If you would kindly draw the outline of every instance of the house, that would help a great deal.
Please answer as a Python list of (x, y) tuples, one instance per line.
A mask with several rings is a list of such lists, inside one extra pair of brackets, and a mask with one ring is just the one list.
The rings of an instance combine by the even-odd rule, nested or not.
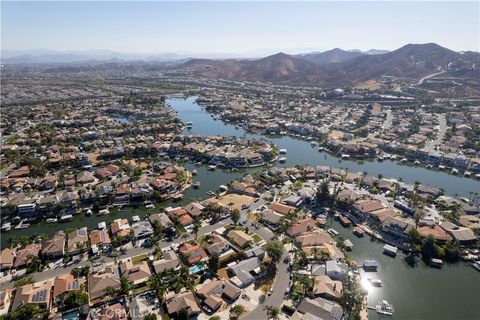
[(90, 300), (94, 303), (98, 302), (103, 299), (106, 294), (106, 289), (111, 286), (115, 291), (119, 291), (121, 287), (120, 277), (116, 266), (110, 266), (105, 268), (103, 272), (98, 272), (100, 273), (90, 275), (88, 279), (88, 289)]
[(382, 230), (387, 233), (395, 237), (400, 238), (406, 240), (408, 239), (408, 234), (411, 230), (415, 228), (415, 222), (412, 220), (399, 217), (387, 217), (384, 221), (382, 225)]
[(210, 313), (217, 311), (221, 306), (223, 301), (221, 297), (223, 292), (223, 288), (224, 282), (219, 280), (214, 280), (208, 281), (202, 285), (196, 290), (197, 294), (202, 300), (206, 310)]
[(330, 277), (331, 279), (336, 280), (340, 280), (340, 281), (344, 280), (348, 272), (348, 267), (346, 263), (335, 261), (337, 260), (329, 260), (325, 262), (326, 270), (326, 275)]
[(170, 228), (174, 226), (173, 222), (170, 219), (167, 215), (166, 213), (162, 212), (161, 213), (155, 214), (150, 215), (149, 218), (150, 222), (153, 224), (156, 222), (161, 223), (159, 224), (165, 228)]
[(68, 234), (67, 248), (70, 255), (74, 255), (79, 254), (87, 250), (88, 242), (88, 234), (87, 227), (83, 227), (81, 228), (73, 231)]
[(110, 305), (101, 308), (99, 313), (99, 317), (98, 320), (127, 320), (128, 316), (127, 312), (125, 308), (122, 304), (118, 303)]
[(249, 285), (254, 281), (255, 277), (260, 274), (260, 261), (256, 256), (251, 258), (247, 259), (241, 261), (229, 269), (234, 276), (230, 280), (233, 284), (240, 288), (245, 287)]
[(138, 240), (147, 238), (153, 235), (154, 233), (152, 226), (148, 220), (142, 220), (132, 224), (131, 228), (133, 231), (135, 238)]
[(316, 224), (314, 219), (309, 218), (305, 218), (307, 219), (302, 219), (295, 222), (288, 228), (287, 233), (290, 236), (294, 237), (302, 234), (315, 228)]
[(363, 200), (357, 200), (353, 206), (353, 208), (354, 212), (364, 218), (371, 212), (382, 209), (384, 208), (383, 204), (380, 201), (376, 200), (367, 199)]
[(186, 261), (189, 265), (191, 265), (201, 261), (205, 261), (208, 260), (208, 256), (204, 249), (201, 247), (197, 245), (193, 245), (189, 243), (182, 243), (179, 247), (178, 249), (182, 256)]
[(134, 265), (131, 260), (126, 260), (128, 261), (123, 261), (119, 263), (120, 272), (120, 276), (126, 278), (135, 285), (143, 284), (147, 282), (150, 276), (152, 275), (147, 261), (142, 261), (139, 263)]
[(94, 230), (90, 232), (90, 242), (92, 246), (95, 245), (95, 246), (104, 245), (109, 245), (111, 244), (111, 240), (108, 231), (104, 229), (100, 229), (102, 230)]
[(315, 296), (319, 296), (331, 300), (339, 300), (342, 296), (343, 286), (341, 281), (332, 280), (329, 276), (325, 275), (320, 275), (315, 277), (313, 292)]
[(66, 275), (57, 276), (54, 281), (53, 286), (53, 293), (52, 297), (54, 303), (57, 303), (63, 294), (74, 291), (81, 290), (82, 286), (86, 284), (86, 278), (76, 278), (71, 274), (64, 274)]
[(187, 310), (187, 313), (191, 316), (197, 315), (201, 311), (196, 302), (194, 294), (189, 291), (185, 291), (187, 292), (180, 293), (171, 298), (166, 301), (166, 306), (168, 314), (172, 316), (176, 316), (182, 310)]
[(268, 209), (267, 209), (263, 211), (258, 215), (260, 220), (265, 223), (273, 227), (275, 227), (280, 223), (283, 218), (286, 218), (281, 214), (275, 211)]
[(477, 238), (473, 230), (469, 228), (465, 227), (461, 227), (454, 224), (448, 221), (445, 221), (440, 224), (440, 227), (446, 231), (452, 238), (456, 240), (461, 244), (463, 245), (472, 244), (476, 242)]
[(37, 256), (38, 256), (41, 249), (41, 245), (33, 243), (28, 245), (25, 248), (21, 249), (16, 252), (16, 256), (13, 267), (18, 270), (18, 269), (22, 269), (27, 267), (27, 263), (29, 262), (30, 257)]
[(216, 254), (220, 255), (226, 250), (230, 247), (229, 242), (219, 234), (213, 233), (209, 242), (209, 243), (206, 248), (206, 251), (210, 254), (216, 253)]
[(332, 238), (328, 233), (323, 230), (314, 230), (314, 231), (306, 233), (302, 235), (295, 238), (297, 242), (299, 242), (301, 247), (305, 247), (318, 246), (324, 245), (326, 243), (333, 243), (333, 239)]
[(232, 303), (236, 301), (240, 296), (242, 292), (239, 288), (229, 282), (225, 282), (223, 288), (222, 296), (224, 300), (228, 303)]
[(442, 228), (438, 225), (437, 224), (433, 224), (431, 225), (426, 225), (418, 227), (417, 226), (417, 231), (418, 231), (421, 237), (425, 238), (430, 235), (432, 235), (434, 239), (440, 242), (445, 242), (449, 240), (452, 240), (452, 237)]
[(283, 215), (288, 215), (286, 214), (292, 213), (297, 209), (294, 207), (279, 203), (275, 202), (273, 203), (271, 203), (268, 207), (269, 209), (274, 211)]
[(183, 207), (185, 211), (193, 217), (201, 215), (203, 211), (205, 208), (201, 203), (197, 202), (193, 202)]
[(42, 243), (41, 254), (47, 259), (52, 260), (60, 258), (64, 256), (65, 252), (65, 246), (66, 236), (63, 231), (58, 231), (51, 239), (47, 240)]
[[(310, 314), (314, 316), (318, 319), (327, 320), (341, 320), (343, 315), (343, 309), (338, 303), (328, 300), (321, 298), (312, 299), (304, 297), (297, 308), (297, 311), (303, 314)], [(300, 316), (295, 314), (290, 318), (295, 319), (302, 319), (298, 317)]]
[(133, 297), (129, 306), (129, 314), (132, 320), (144, 320), (146, 315), (153, 314), (157, 315), (157, 319), (161, 319), (160, 312), (156, 310), (156, 306), (151, 304), (145, 296), (139, 296), (141, 295)]
[(242, 249), (248, 247), (254, 243), (254, 239), (249, 235), (244, 232), (245, 231), (231, 229), (227, 234), (227, 237), (237, 246)]
[(3, 271), (11, 269), (14, 265), (15, 253), (16, 250), (11, 248), (6, 248), (1, 251), (0, 256), (0, 271)]
[(158, 274), (166, 270), (171, 269), (177, 269), (180, 265), (180, 261), (177, 256), (175, 252), (171, 251), (167, 251), (169, 252), (164, 253), (163, 257), (161, 260), (157, 260), (153, 262), (153, 266), (156, 274), (157, 273)]
[(112, 222), (111, 229), (112, 235), (120, 238), (124, 238), (129, 236), (130, 235), (130, 231), (131, 229), (127, 219), (116, 219)]
[(50, 280), (46, 281), (32, 284), (28, 284), (17, 289), (15, 295), (12, 306), (12, 311), (17, 310), (23, 306), (29, 304), (35, 304), (39, 306), (43, 309), (49, 311), (51, 306), (51, 294), (53, 283), (53, 281)]

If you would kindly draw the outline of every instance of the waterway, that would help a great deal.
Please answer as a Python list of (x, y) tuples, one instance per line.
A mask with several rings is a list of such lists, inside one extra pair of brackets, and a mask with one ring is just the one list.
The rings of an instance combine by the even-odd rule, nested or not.
[[(422, 264), (414, 268), (409, 267), (403, 260), (403, 254), (399, 254), (395, 259), (382, 254), (382, 243), (372, 241), (367, 237), (360, 239), (352, 234), (351, 228), (345, 229), (333, 220), (333, 226), (343, 236), (351, 240), (354, 246), (351, 256), (360, 264), (367, 259), (376, 259), (380, 265), (378, 272), (367, 275), (382, 280), (384, 288), (371, 288), (368, 295), (369, 305), (374, 305), (380, 300), (385, 299), (394, 305), (395, 310), (394, 319), (422, 320), (429, 319), (457, 319), (461, 320), (480, 319), (480, 309), (478, 305), (480, 298), (480, 277), (477, 271), (463, 263), (446, 265), (440, 270), (431, 268)], [(391, 161), (378, 162), (374, 161), (357, 162), (341, 160), (324, 152), (320, 153), (307, 142), (290, 137), (264, 136), (247, 133), (242, 129), (212, 118), (208, 113), (195, 103), (195, 97), (183, 100), (177, 99), (168, 99), (168, 103), (177, 111), (179, 117), (184, 123), (193, 122), (193, 128), (185, 131), (193, 134), (235, 136), (248, 138), (263, 139), (287, 149), (287, 163), (277, 166), (293, 166), (297, 164), (321, 165), (348, 168), (350, 172), (366, 172), (374, 177), (381, 173), (384, 177), (401, 178), (406, 182), (413, 183), (417, 181), (439, 188), (443, 188), (447, 194), (457, 194), (468, 197), (469, 191), (480, 191), (480, 181), (428, 170), (424, 168), (404, 166)], [(155, 213), (163, 207), (173, 205), (182, 205), (192, 201), (208, 198), (207, 192), (217, 190), (218, 186), (249, 173), (263, 169), (258, 168), (235, 171), (223, 170), (208, 171), (206, 166), (184, 162), (183, 165), (190, 170), (197, 169), (197, 174), (192, 180), (202, 182), (199, 189), (191, 188), (185, 192), (183, 199), (176, 203), (168, 202), (156, 204)], [(73, 220), (62, 224), (37, 224), (24, 229), (1, 234), (1, 247), (6, 247), (8, 237), (40, 233), (53, 234), (58, 230), (86, 226), (90, 229), (95, 229), (100, 221), (108, 222), (118, 218), (129, 218), (135, 215), (143, 216), (145, 208), (128, 208), (124, 211), (100, 217), (96, 216), (86, 217), (82, 215), (75, 216)], [(370, 312), (370, 319), (381, 319), (375, 312)]]

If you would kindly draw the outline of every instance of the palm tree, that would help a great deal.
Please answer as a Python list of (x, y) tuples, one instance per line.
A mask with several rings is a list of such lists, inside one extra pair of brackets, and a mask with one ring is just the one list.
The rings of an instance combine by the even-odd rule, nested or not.
[(278, 307), (270, 306), (266, 305), (268, 306), (264, 306), (263, 310), (265, 310), (267, 314), (267, 319), (276, 320), (280, 319), (279, 318), (280, 313), (280, 309)]
[(115, 289), (111, 286), (107, 286), (109, 287), (106, 287), (104, 291), (105, 291), (106, 296), (110, 297), (108, 298), (113, 298), (115, 295)]

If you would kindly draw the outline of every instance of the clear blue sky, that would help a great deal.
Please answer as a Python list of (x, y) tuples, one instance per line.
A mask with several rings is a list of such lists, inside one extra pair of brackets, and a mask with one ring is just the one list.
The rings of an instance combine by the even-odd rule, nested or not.
[(394, 49), (408, 43), (419, 43), (434, 42), (455, 50), (479, 50), (479, 2), (370, 2), (276, 2), (87, 2), (1, 2), (1, 49), (20, 49), (45, 48), (59, 50), (73, 50), (106, 49), (124, 52), (250, 53), (282, 50), (288, 52), (310, 49), (322, 50), (337, 47), (348, 49)]

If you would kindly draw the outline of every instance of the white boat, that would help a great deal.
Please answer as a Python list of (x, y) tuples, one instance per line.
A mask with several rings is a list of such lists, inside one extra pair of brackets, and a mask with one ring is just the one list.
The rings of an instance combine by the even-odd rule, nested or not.
[(458, 174), (459, 170), (455, 168), (452, 168), (451, 173), (452, 174)]
[(465, 171), (464, 174), (464, 176), (469, 177), (472, 175), (472, 172), (468, 171)]
[(11, 229), (11, 223), (9, 222), (4, 223), (1, 227), (1, 231), (3, 232), (4, 231), (10, 231)]
[(332, 228), (330, 229), (328, 229), (327, 232), (333, 236), (337, 236), (339, 233), (339, 232)]
[(414, 165), (420, 165), (420, 161), (416, 160), (414, 161)]
[(480, 271), (480, 261), (475, 261), (477, 262), (474, 262), (471, 264), (473, 268), (477, 270), (478, 271)]
[(279, 154), (286, 154), (287, 153), (287, 149), (279, 149)]
[(195, 169), (193, 170), (192, 171), (192, 175), (197, 175), (198, 171)]
[(25, 229), (29, 227), (30, 225), (27, 223), (23, 223), (18, 225), (15, 227), (16, 230)]
[(346, 154), (342, 154), (341, 157), (343, 159), (349, 159), (350, 157), (350, 155)]
[(208, 170), (211, 171), (215, 171), (216, 170), (216, 166), (214, 165), (210, 165), (209, 167), (208, 165)]
[(384, 300), (382, 300), (377, 304), (375, 308), (377, 312), (377, 313), (387, 315), (393, 315), (394, 312), (393, 305), (389, 304), (388, 301)]
[(69, 221), (73, 219), (73, 215), (69, 214), (65, 214), (67, 215), (62, 215), (60, 218), (60, 222), (64, 222)]
[(58, 221), (58, 219), (54, 218), (48, 218), (47, 220), (46, 218), (46, 223), (54, 223)]
[(99, 224), (98, 222), (97, 228), (100, 229), (106, 229), (106, 222), (100, 222)]
[(104, 209), (103, 209), (98, 212), (97, 215), (98, 216), (108, 215), (110, 212), (108, 208)]
[(221, 191), (228, 191), (228, 187), (225, 185), (220, 185), (219, 188)]
[(382, 281), (379, 279), (366, 278), (368, 279), (368, 281), (373, 285), (371, 286), (378, 287), (382, 287), (383, 285)]
[(280, 157), (278, 161), (281, 163), (285, 163), (287, 159), (286, 157), (281, 157), (281, 159)]
[(443, 170), (447, 168), (443, 165), (440, 165), (438, 166), (439, 170)]

